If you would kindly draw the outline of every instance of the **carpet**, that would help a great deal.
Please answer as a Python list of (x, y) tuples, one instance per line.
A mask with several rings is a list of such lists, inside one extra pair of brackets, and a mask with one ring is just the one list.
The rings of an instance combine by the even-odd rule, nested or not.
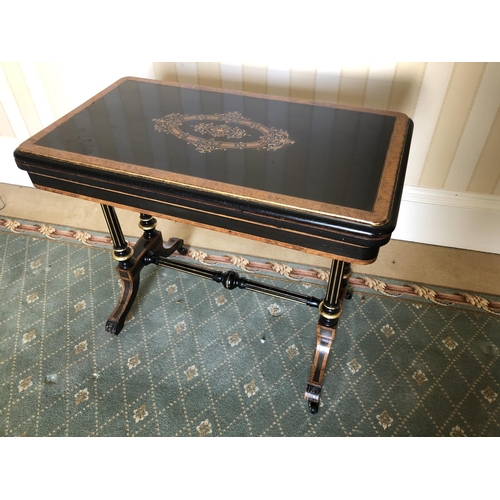
[[(346, 301), (325, 375), (319, 414), (312, 415), (303, 396), (315, 347), (316, 310), (300, 304), (242, 290), (225, 290), (220, 284), (168, 269), (148, 266), (142, 271), (140, 291), (124, 328), (118, 337), (104, 332), (104, 324), (120, 293), (108, 236), (13, 219), (0, 219), (0, 436), (278, 436), (301, 437), (360, 436), (500, 436), (500, 298), (360, 275), (352, 276), (353, 298)], [(322, 297), (328, 270), (192, 248), (186, 256), (173, 256), (221, 268), (240, 268), (241, 274), (309, 295)]]

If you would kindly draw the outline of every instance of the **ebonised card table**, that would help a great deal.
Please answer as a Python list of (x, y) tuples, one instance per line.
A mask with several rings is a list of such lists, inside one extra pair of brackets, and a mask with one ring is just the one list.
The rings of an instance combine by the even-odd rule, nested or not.
[[(106, 322), (105, 330), (118, 335), (138, 291), (140, 272), (145, 265), (155, 264), (187, 272), (222, 283), (227, 289), (242, 288), (301, 302), (318, 309), (317, 344), (305, 393), (312, 414), (318, 411), (324, 371), (340, 317), (351, 271), (351, 263), (368, 264), (377, 258), (379, 248), (389, 241), (396, 224), (413, 128), (412, 120), (402, 113), (374, 110), (134, 78), (123, 78), (20, 145), (13, 154), (18, 167), (27, 171), (36, 188), (100, 202), (113, 242), (113, 252), (122, 286), (117, 305)], [(184, 242), (176, 237), (164, 242), (155, 217), (163, 217), (331, 258), (330, 276), (323, 298), (308, 297), (249, 280), (232, 270), (221, 272), (169, 259), (174, 252), (186, 253)], [(114, 207), (122, 207), (139, 213), (142, 235), (132, 250), (124, 237)]]

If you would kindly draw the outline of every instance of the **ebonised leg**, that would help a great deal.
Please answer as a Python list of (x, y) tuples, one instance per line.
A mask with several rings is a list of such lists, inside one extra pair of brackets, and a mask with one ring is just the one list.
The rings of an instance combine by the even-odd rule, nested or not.
[(105, 329), (108, 333), (118, 334), (123, 327), (126, 317), (132, 306), (138, 291), (140, 282), (140, 273), (143, 267), (149, 263), (144, 259), (149, 252), (156, 252), (166, 256), (177, 250), (181, 251), (183, 244), (182, 240), (173, 238), (168, 241), (164, 248), (161, 232), (156, 230), (156, 219), (146, 214), (140, 214), (139, 228), (143, 229), (143, 234), (136, 244), (133, 250), (125, 240), (114, 208), (106, 205), (101, 205), (113, 242), (113, 258), (119, 262), (116, 269), (121, 282), (121, 294), (116, 306), (106, 322)]
[(351, 270), (350, 264), (339, 260), (332, 260), (330, 275), (324, 300), (320, 303), (319, 308), (320, 315), (316, 331), (317, 345), (309, 378), (306, 389), (305, 396), (309, 403), (309, 408), (312, 413), (318, 413), (323, 378), (331, 346), (335, 338), (338, 321), (342, 313), (342, 305), (346, 292)]

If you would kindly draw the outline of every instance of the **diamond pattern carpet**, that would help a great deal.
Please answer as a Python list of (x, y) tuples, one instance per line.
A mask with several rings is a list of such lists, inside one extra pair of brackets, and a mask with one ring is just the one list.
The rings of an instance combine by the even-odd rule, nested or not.
[[(54, 231), (42, 231), (35, 237), (7, 223), (0, 233), (0, 436), (437, 436), (500, 436), (500, 316), (496, 311), (454, 303), (436, 303), (436, 293), (424, 294), (387, 293), (384, 287), (357, 286), (354, 276), (353, 299), (346, 301), (325, 376), (320, 412), (312, 416), (303, 397), (315, 346), (316, 309), (244, 290), (226, 290), (219, 284), (172, 270), (147, 266), (142, 273), (139, 294), (122, 332), (117, 337), (104, 332), (104, 324), (119, 295), (119, 284), (109, 247), (54, 239)], [(285, 279), (280, 273), (260, 270), (251, 277), (321, 298), (326, 284), (317, 279)], [(392, 281), (393, 290), (404, 286)]]

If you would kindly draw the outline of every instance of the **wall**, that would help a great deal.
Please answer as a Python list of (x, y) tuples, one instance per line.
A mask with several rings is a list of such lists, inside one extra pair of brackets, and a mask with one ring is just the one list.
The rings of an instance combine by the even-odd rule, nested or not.
[(236, 62), (202, 62), (152, 63), (77, 64), (57, 63), (2, 63), (0, 67), (0, 181), (23, 185), (31, 185), (26, 173), (16, 169), (11, 153), (18, 144), (119, 78), (126, 75), (301, 98), (404, 112), (414, 119), (415, 129), (398, 227), (393, 237), (406, 240), (496, 253), (500, 250), (500, 62), (443, 62), (332, 63), (313, 67), (296, 67)]

